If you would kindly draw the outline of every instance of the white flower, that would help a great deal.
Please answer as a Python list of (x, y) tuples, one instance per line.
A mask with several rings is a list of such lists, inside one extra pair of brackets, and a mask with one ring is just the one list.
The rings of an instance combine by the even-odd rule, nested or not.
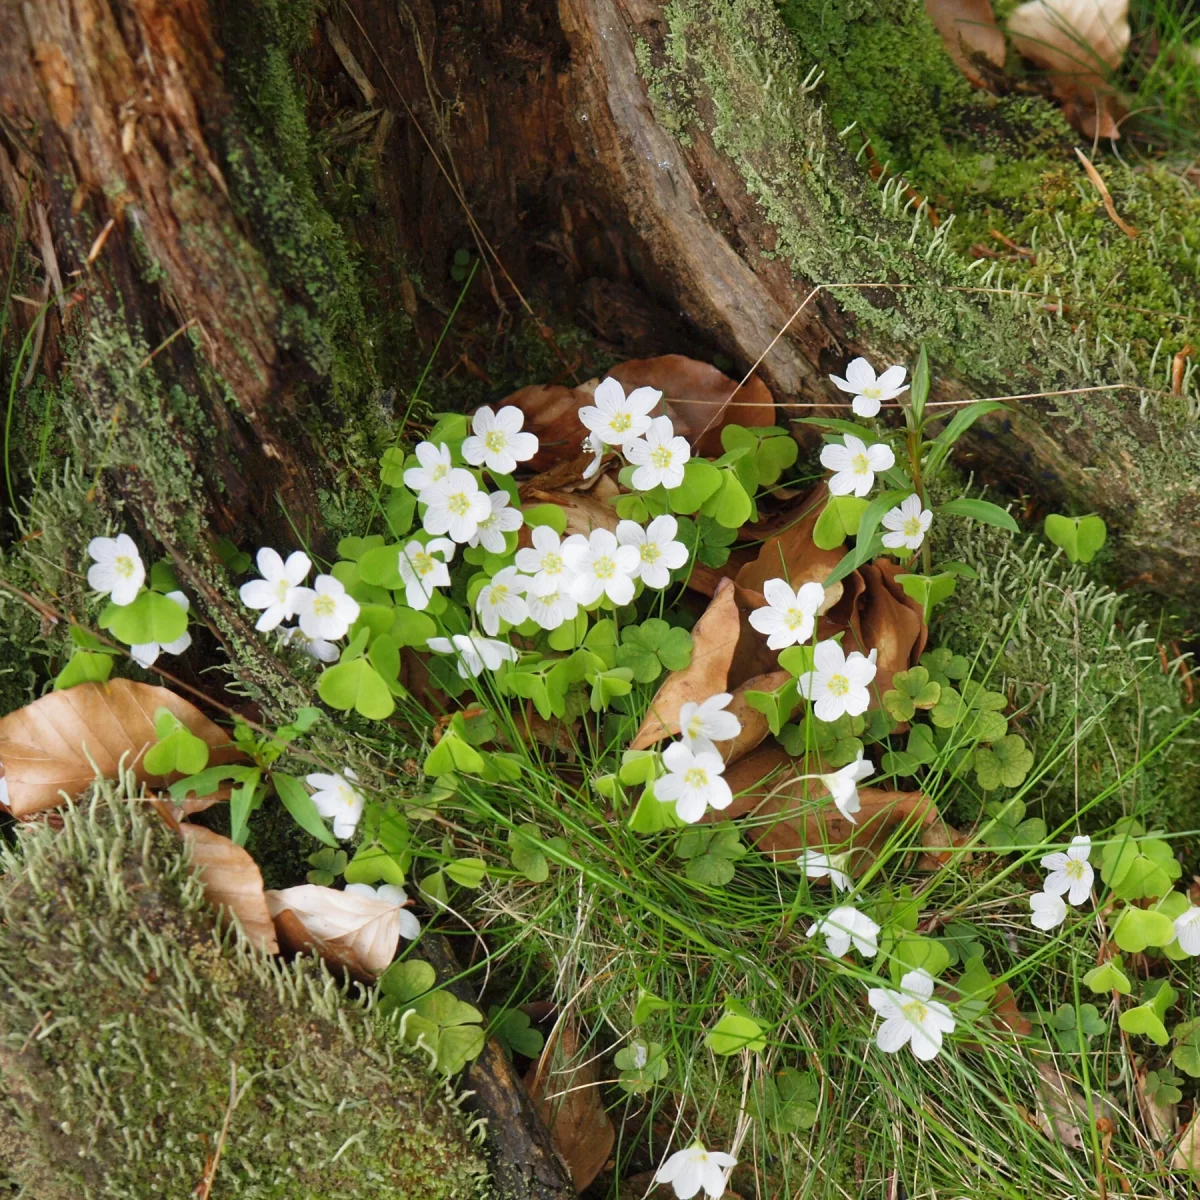
[(867, 418), (875, 416), (879, 411), (881, 402), (896, 398), (909, 387), (904, 382), (906, 370), (903, 366), (895, 365), (889, 367), (877, 378), (874, 369), (865, 358), (859, 357), (849, 363), (845, 379), (831, 375), (830, 379), (842, 391), (853, 395), (852, 408), (856, 415)]
[(821, 465), (836, 473), (829, 479), (828, 490), (832, 495), (837, 496), (853, 494), (859, 497), (866, 496), (873, 485), (875, 473), (890, 469), (895, 463), (894, 453), (885, 443), (875, 443), (868, 447), (861, 439), (847, 433), (844, 438), (844, 445), (829, 443), (823, 447), (820, 457)]
[(636, 547), (619, 545), (614, 534), (606, 529), (594, 529), (588, 537), (578, 534), (567, 539), (562, 545), (562, 553), (568, 568), (573, 574), (569, 587), (572, 595), (582, 605), (591, 605), (605, 594), (617, 606), (626, 604), (632, 599), (635, 591), (633, 577), (639, 566), (640, 557)]
[(1186, 955), (1195, 956), (1200, 955), (1200, 909), (1194, 905), (1190, 905), (1186, 911), (1174, 920), (1175, 933), (1180, 947)]
[(713, 695), (699, 705), (693, 701), (686, 702), (680, 707), (679, 716), (680, 735), (684, 742), (695, 751), (705, 750), (715, 752), (714, 742), (729, 740), (738, 736), (742, 730), (741, 722), (735, 714), (724, 711), (733, 699), (732, 694), (727, 692)]
[(872, 775), (874, 771), (873, 765), (868, 761), (864, 761), (863, 751), (860, 749), (855, 760), (836, 771), (816, 776), (822, 785), (828, 790), (835, 805), (843, 817), (852, 823), (856, 823), (854, 814), (860, 811), (861, 805), (856, 784)]
[(456, 634), (450, 638), (440, 637), (429, 638), (426, 644), (430, 650), (438, 653), (459, 655), (457, 669), (461, 678), (478, 677), (485, 668), (494, 671), (505, 661), (515, 662), (518, 657), (517, 651), (510, 645), (504, 642), (476, 635)]
[(129, 605), (135, 600), (145, 579), (146, 572), (136, 545), (127, 534), (121, 533), (115, 538), (96, 537), (88, 543), (88, 554), (95, 562), (88, 570), (87, 577), (88, 585), (101, 594), (109, 595), (113, 604), (119, 606)]
[(827, 951), (835, 957), (841, 958), (849, 952), (851, 944), (865, 957), (875, 957), (878, 952), (877, 936), (881, 928), (871, 918), (855, 909), (852, 905), (845, 905), (836, 908), (825, 917), (810, 927), (806, 935), (811, 938), (819, 934), (825, 935)]
[(399, 931), (401, 936), (412, 941), (420, 935), (421, 927), (418, 918), (404, 907), (409, 899), (404, 888), (394, 884), (383, 884), (377, 887), (362, 883), (352, 883), (345, 886), (345, 893), (383, 901), (399, 908)]
[(475, 605), (485, 632), (493, 636), (499, 632), (501, 619), (514, 626), (521, 624), (530, 614), (523, 593), (528, 581), (519, 574), (515, 565), (501, 569), (480, 591)]
[(669, 490), (680, 486), (684, 479), (684, 468), (691, 456), (691, 447), (684, 437), (675, 435), (669, 417), (661, 416), (653, 419), (644, 439), (640, 438), (626, 443), (623, 448), (626, 459), (636, 467), (632, 477), (632, 486), (639, 491), (648, 491), (660, 484)]
[(593, 461), (586, 466), (582, 473), (582, 479), (589, 479), (597, 473), (605, 453), (605, 444), (602, 438), (596, 432), (590, 432), (584, 441), (582, 449), (593, 454)]
[(715, 1200), (724, 1195), (726, 1184), (726, 1171), (735, 1166), (738, 1160), (726, 1152), (709, 1151), (701, 1144), (697, 1143), (671, 1155), (656, 1172), (654, 1179), (655, 1184), (671, 1184), (678, 1200), (691, 1200), (702, 1188), (709, 1200)]
[(1054, 895), (1047, 892), (1039, 892), (1031, 895), (1029, 901), (1032, 925), (1040, 930), (1049, 931), (1063, 922), (1067, 912), (1067, 905), (1060, 895)]
[(523, 412), (515, 406), (506, 406), (496, 413), (488, 406), (482, 406), (473, 416), (473, 435), (466, 438), (462, 445), (463, 458), (472, 465), (486, 465), (494, 474), (509, 475), (515, 471), (518, 463), (533, 458), (538, 449), (538, 440), (535, 434), (521, 431), (524, 420)]
[(315, 773), (306, 776), (307, 785), (315, 789), (311, 799), (321, 817), (333, 818), (333, 831), (336, 837), (345, 840), (354, 834), (365, 804), (364, 798), (349, 781), (358, 779), (350, 769), (344, 775)]
[[(149, 668), (157, 659), (160, 652), (176, 655), (181, 654), (192, 645), (192, 635), (186, 630), (179, 638), (167, 643), (156, 643), (134, 644), (130, 646), (130, 654), (143, 668)], [(166, 592), (166, 598), (171, 600), (186, 612), (190, 609), (188, 598), (180, 591)]]
[(325, 663), (336, 662), (340, 655), (340, 649), (331, 642), (320, 638), (309, 638), (298, 626), (281, 630), (283, 637), (283, 645), (296, 647), (308, 654), (312, 659)]
[(920, 547), (932, 521), (932, 512), (923, 508), (919, 497), (914, 493), (903, 500), (899, 506), (888, 511), (882, 518), (882, 523), (890, 532), (884, 534), (882, 538), (883, 545), (890, 549), (906, 548), (914, 552)]
[(451, 468), (443, 478), (425, 490), (420, 498), (427, 506), (423, 520), (424, 530), (433, 535), (448, 534), (455, 542), (465, 543), (476, 534), (479, 523), (493, 516), (491, 504), (486, 493), (480, 490), (478, 482), (472, 473), (462, 468)]
[(822, 584), (808, 581), (795, 591), (781, 577), (766, 581), (763, 592), (768, 604), (749, 613), (749, 622), (756, 631), (768, 636), (767, 647), (776, 650), (807, 642), (812, 635), (817, 612), (824, 600), (825, 593)]
[(403, 473), (403, 480), (406, 486), (419, 497), (421, 493), (442, 479), (452, 467), (452, 456), (449, 447), (445, 444), (436, 445), (424, 440), (415, 447), (415, 453), (420, 466), (406, 469)]
[(398, 572), (406, 587), (406, 602), (410, 608), (420, 611), (427, 608), (437, 588), (449, 586), (451, 581), (447, 565), (453, 557), (456, 548), (455, 543), (445, 538), (434, 538), (425, 545), (413, 539), (398, 552)]
[(859, 715), (866, 711), (870, 698), (868, 688), (876, 673), (874, 650), (869, 658), (854, 650), (846, 657), (837, 641), (827, 640), (816, 645), (814, 652), (814, 671), (803, 673), (797, 680), (798, 689), (805, 698), (814, 701), (814, 713), (818, 720), (832, 722), (844, 714)]
[(310, 557), (302, 551), (292, 552), (286, 561), (272, 548), (264, 547), (258, 551), (256, 559), (261, 578), (242, 584), (239, 597), (248, 608), (264, 610), (256, 623), (256, 630), (271, 631), (295, 615), (294, 591), (302, 585), (311, 567)]
[(603, 444), (622, 445), (644, 435), (651, 427), (650, 413), (662, 397), (661, 391), (648, 387), (637, 387), (626, 396), (622, 386), (615, 378), (607, 377), (595, 388), (594, 405), (581, 407), (578, 414), (580, 421)]
[(876, 1045), (886, 1053), (897, 1053), (907, 1042), (918, 1059), (927, 1061), (935, 1058), (941, 1048), (943, 1035), (955, 1030), (956, 1022), (946, 1005), (931, 999), (934, 983), (932, 976), (924, 970), (915, 970), (906, 973), (901, 979), (900, 992), (882, 988), (871, 988), (868, 993), (869, 1003), (884, 1019), (876, 1035)]
[(1095, 872), (1089, 861), (1091, 846), (1090, 836), (1076, 835), (1065, 853), (1057, 852), (1046, 855), (1041, 859), (1041, 865), (1050, 871), (1043, 885), (1044, 892), (1058, 897), (1068, 892), (1069, 903), (1074, 906), (1082, 904), (1089, 898)]
[(567, 592), (556, 592), (546, 595), (539, 595), (530, 588), (526, 592), (526, 601), (530, 617), (544, 630), (549, 631), (556, 629), (566, 621), (575, 619), (579, 610), (578, 602)]
[(563, 555), (563, 548), (558, 534), (549, 526), (539, 525), (531, 530), (532, 547), (524, 547), (517, 550), (515, 560), (517, 567), (532, 578), (530, 592), (542, 595), (563, 592), (573, 576)]
[(726, 766), (715, 750), (694, 751), (682, 740), (670, 744), (663, 753), (663, 763), (668, 773), (654, 783), (654, 797), (663, 802), (675, 801), (677, 817), (689, 824), (699, 821), (708, 808), (725, 809), (732, 801), (732, 793), (722, 774)]
[(299, 625), (304, 634), (310, 638), (334, 641), (343, 637), (359, 615), (359, 604), (347, 594), (341, 581), (331, 575), (319, 575), (314, 582), (314, 588), (294, 588), (291, 603), (299, 618)]
[(845, 870), (847, 855), (835, 855), (831, 856), (821, 852), (805, 850), (797, 861), (798, 866), (804, 868), (807, 879), (820, 879), (828, 876), (834, 888), (841, 891), (849, 890), (852, 882)]
[(491, 512), (489, 516), (479, 522), (476, 533), (467, 541), (470, 546), (482, 544), (485, 549), (495, 554), (502, 554), (505, 549), (505, 534), (519, 529), (525, 520), (520, 510), (509, 507), (510, 498), (507, 492), (499, 491), (488, 496)]
[(618, 524), (616, 533), (618, 544), (635, 547), (640, 557), (632, 578), (641, 578), (648, 587), (659, 589), (667, 587), (670, 582), (670, 571), (681, 567), (688, 561), (689, 553), (683, 543), (675, 540), (679, 525), (675, 517), (668, 515), (657, 516), (645, 529), (634, 521), (622, 520)]

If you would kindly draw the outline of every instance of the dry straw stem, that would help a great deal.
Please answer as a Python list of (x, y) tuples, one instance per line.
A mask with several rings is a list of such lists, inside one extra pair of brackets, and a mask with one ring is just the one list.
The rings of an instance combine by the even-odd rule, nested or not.
[(1122, 219), (1117, 212), (1111, 196), (1101, 176), (1093, 164), (1077, 146), (1074, 151), (1090, 180), (1096, 188), (1100, 195), (1107, 213), (1122, 232), (1132, 239), (1138, 238), (1138, 230)]

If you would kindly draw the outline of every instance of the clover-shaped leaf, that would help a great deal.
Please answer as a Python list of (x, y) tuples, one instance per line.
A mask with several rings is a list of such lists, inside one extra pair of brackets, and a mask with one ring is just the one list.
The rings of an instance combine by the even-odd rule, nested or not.
[(1115, 837), (1103, 847), (1101, 859), (1101, 877), (1119, 899), (1132, 900), (1165, 896), (1182, 872), (1182, 867), (1175, 858), (1169, 843), (1145, 833), (1137, 823), (1127, 820), (1118, 823)]
[(884, 693), (883, 706), (896, 721), (903, 722), (910, 721), (917, 709), (932, 709), (937, 703), (941, 693), (941, 684), (931, 680), (927, 668), (918, 666), (906, 671), (897, 672), (893, 677), (893, 688)]
[(771, 733), (778, 736), (784, 725), (799, 705), (800, 698), (796, 678), (789, 678), (776, 689), (769, 691), (750, 689), (744, 693), (744, 699), (749, 706), (765, 716)]
[(733, 1011), (727, 1003), (727, 1010), (705, 1038), (705, 1046), (720, 1056), (728, 1056), (743, 1050), (760, 1052), (766, 1049), (765, 1028), (754, 1018), (743, 1011)]
[(1083, 1003), (1077, 1008), (1073, 1005), (1063, 1004), (1052, 1014), (1046, 1018), (1046, 1023), (1053, 1031), (1056, 1039), (1064, 1052), (1071, 1053), (1078, 1052), (1081, 1034), (1085, 1044), (1093, 1037), (1101, 1035), (1107, 1031), (1107, 1023), (1101, 1018), (1096, 1006), (1090, 1003)]
[(648, 1042), (634, 1038), (614, 1055), (614, 1063), (620, 1073), (618, 1079), (620, 1086), (629, 1094), (643, 1094), (668, 1075), (668, 1062), (665, 1050), (661, 1043), (652, 1041)]
[(676, 845), (676, 854), (688, 862), (684, 872), (690, 881), (705, 886), (725, 886), (735, 875), (734, 862), (747, 853), (747, 847), (742, 843), (738, 830), (727, 822), (724, 826), (714, 829), (698, 826), (690, 826), (681, 833)]
[(1182, 1090), (1177, 1086), (1184, 1081), (1168, 1069), (1163, 1068), (1156, 1071), (1148, 1071), (1144, 1078), (1143, 1086), (1146, 1097), (1154, 1106), (1163, 1107), (1178, 1104), (1183, 1098)]
[(1119, 1027), (1127, 1033), (1148, 1037), (1159, 1046), (1166, 1045), (1170, 1039), (1160, 1016), (1151, 1004), (1145, 1003), (1136, 1007), (1122, 1011), (1119, 1020)]
[(640, 683), (653, 683), (665, 668), (672, 671), (685, 669), (690, 664), (693, 644), (691, 635), (687, 630), (670, 625), (660, 618), (650, 618), (639, 626), (627, 626), (621, 630), (621, 643), (616, 652), (616, 665), (632, 670), (632, 677)]
[(645, 1022), (657, 1011), (669, 1010), (671, 1005), (660, 997), (644, 988), (639, 987), (633, 1015), (633, 1025), (637, 1026)]
[(783, 726), (778, 737), (785, 750), (794, 757), (802, 757), (810, 747), (828, 767), (838, 768), (852, 762), (863, 749), (863, 743), (859, 736), (867, 726), (864, 718), (844, 714), (832, 722), (824, 722), (808, 717), (797, 723)]
[(544, 1045), (544, 1035), (532, 1026), (530, 1016), (519, 1008), (506, 1008), (493, 1004), (489, 1009), (488, 1017), (491, 1032), (510, 1054), (517, 1053), (529, 1058), (537, 1058)]
[(1130, 980), (1124, 971), (1121, 956), (1116, 954), (1111, 959), (1087, 972), (1083, 977), (1083, 983), (1096, 993), (1116, 992), (1127, 996), (1132, 990)]
[(1171, 1060), (1173, 1064), (1192, 1078), (1200, 1078), (1200, 1019), (1195, 1019), (1176, 1025), (1172, 1032), (1174, 1043)]
[(756, 1089), (750, 1096), (750, 1112), (764, 1122), (777, 1134), (781, 1136), (812, 1128), (817, 1119), (820, 1085), (814, 1072), (803, 1072), (791, 1067), (785, 1067), (762, 1079), (761, 1095)]
[(861, 517), (869, 505), (868, 499), (851, 496), (831, 496), (813, 528), (812, 537), (814, 544), (821, 550), (833, 550), (842, 546), (847, 537), (856, 535)]
[(1124, 907), (1112, 923), (1112, 937), (1119, 947), (1126, 952), (1135, 953), (1143, 951), (1149, 946), (1165, 946), (1175, 939), (1174, 925), (1170, 918), (1160, 912), (1132, 907)]
[(148, 749), (143, 760), (144, 769), (151, 775), (166, 775), (179, 772), (185, 775), (193, 775), (203, 770), (208, 763), (209, 747), (203, 740), (194, 734), (172, 713), (164, 706), (156, 710), (154, 723), (157, 743)]
[(1060, 514), (1050, 514), (1045, 518), (1044, 529), (1046, 536), (1053, 544), (1062, 548), (1071, 562), (1090, 562), (1107, 540), (1107, 527), (1102, 518), (1094, 514), (1076, 518), (1067, 517)]
[(1024, 780), (1034, 761), (1034, 756), (1020, 735), (1013, 734), (1002, 737), (993, 743), (991, 747), (977, 747), (974, 752), (974, 766), (979, 786), (985, 791), (994, 790), (1001, 786), (1016, 787)]
[(888, 964), (893, 981), (898, 984), (906, 971), (923, 970), (935, 978), (950, 965), (951, 954), (940, 940), (915, 934), (908, 934), (895, 942)]
[(134, 645), (156, 642), (161, 645), (176, 641), (187, 631), (188, 618), (186, 610), (165, 595), (152, 591), (144, 591), (131, 603), (122, 607), (108, 602), (98, 618), (98, 624), (123, 643)]
[(920, 656), (919, 664), (929, 671), (930, 678), (945, 687), (950, 685), (952, 681), (960, 681), (966, 679), (970, 671), (969, 661), (962, 655), (954, 654), (948, 648), (940, 647), (925, 652)]
[(1020, 848), (1035, 846), (1044, 841), (1047, 835), (1046, 822), (1041, 818), (1026, 818), (1026, 804), (1015, 797), (1006, 801), (991, 802), (985, 806), (985, 813), (992, 818), (980, 831), (981, 841), (990, 846), (1004, 846)]
[(331, 707), (343, 711), (354, 710), (371, 719), (381, 720), (391, 715), (395, 707), (392, 692), (385, 680), (365, 658), (355, 658), (348, 661), (342, 661), (322, 672), (318, 684), (318, 693), (322, 700)]
[(609, 670), (589, 672), (586, 677), (591, 686), (591, 710), (598, 713), (607, 709), (614, 699), (627, 695), (633, 690), (633, 671), (626, 667), (617, 667)]
[(426, 758), (423, 769), (427, 775), (437, 777), (456, 772), (471, 774), (477, 774), (482, 771), (484, 764), (483, 756), (463, 738), (452, 730), (448, 730)]

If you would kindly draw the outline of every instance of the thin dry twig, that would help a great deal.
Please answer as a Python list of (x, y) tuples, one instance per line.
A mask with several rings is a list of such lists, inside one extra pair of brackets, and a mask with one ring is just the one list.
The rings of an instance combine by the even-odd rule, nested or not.
[(235, 1059), (230, 1060), (230, 1094), (223, 1121), (215, 1149), (206, 1162), (205, 1175), (194, 1191), (197, 1200), (209, 1200), (226, 1141), (233, 1113), (249, 1086), (239, 1089), (237, 1085), (237, 1064)]
[(1124, 234), (1132, 239), (1139, 237), (1138, 230), (1122, 219), (1117, 212), (1111, 196), (1101, 176), (1092, 163), (1077, 146), (1075, 152), (1088, 177), (1099, 193), (1107, 213), (1113, 221)]

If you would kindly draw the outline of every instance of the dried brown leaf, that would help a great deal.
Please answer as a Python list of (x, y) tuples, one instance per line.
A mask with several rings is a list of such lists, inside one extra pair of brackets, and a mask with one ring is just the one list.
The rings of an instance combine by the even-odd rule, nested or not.
[(1120, 66), (1129, 44), (1128, 0), (1028, 0), (1013, 11), (1006, 22), (1015, 47), (1023, 56), (1047, 70), (1052, 89), (1064, 106), (1064, 114), (1073, 125), (1088, 137), (1120, 137), (1116, 119), (1120, 106), (1106, 75)]
[(204, 827), (185, 823), (179, 826), (179, 833), (190, 847), (192, 868), (199, 876), (208, 902), (225, 914), (235, 916), (252, 944), (270, 953), (279, 953), (275, 929), (265, 897), (261, 871), (249, 853), (229, 839)]
[(1200, 1110), (1198, 1110), (1182, 1134), (1171, 1158), (1171, 1165), (1174, 1170), (1191, 1174), (1195, 1178), (1200, 1179)]
[(664, 411), (671, 417), (675, 431), (692, 442), (695, 454), (718, 457), (723, 451), (719, 434), (725, 425), (733, 423), (748, 427), (767, 427), (775, 424), (774, 399), (765, 384), (753, 375), (743, 387), (711, 365), (682, 355), (666, 355), (661, 357), (628, 361), (612, 368), (609, 374), (620, 382), (627, 392), (635, 387), (648, 386), (662, 391)]
[(86, 683), (48, 694), (0, 719), (0, 759), (7, 785), (8, 805), (14, 816), (23, 817), (62, 804), (62, 791), (72, 798), (90, 784), (98, 771), (102, 777), (114, 779), (123, 756), (125, 768), (134, 770), (139, 783), (149, 779), (141, 765), (145, 751), (155, 744), (154, 713), (163, 706), (210, 746), (210, 765), (241, 760), (242, 756), (231, 744), (228, 734), (205, 717), (193, 704), (165, 688), (118, 678), (106, 683)]
[(1083, 1145), (1082, 1129), (1088, 1126), (1087, 1100), (1059, 1071), (1052, 1061), (1038, 1055), (1034, 1065), (1040, 1079), (1037, 1091), (1039, 1104), (1037, 1118), (1039, 1126), (1046, 1135), (1069, 1149), (1080, 1149)]
[(692, 631), (693, 643), (692, 659), (687, 668), (670, 673), (659, 689), (643, 721), (630, 745), (632, 749), (645, 749), (664, 738), (679, 732), (679, 710), (688, 701), (701, 703), (713, 695), (727, 690), (731, 666), (742, 632), (742, 622), (731, 580), (723, 579), (718, 585), (712, 600)]
[(963, 74), (976, 86), (986, 86), (988, 81), (985, 72), (980, 68), (979, 55), (998, 70), (1005, 66), (1005, 44), (1003, 32), (997, 26), (990, 0), (925, 0), (926, 10), (943, 41), (948, 54)]
[(286, 889), (267, 891), (265, 897), (281, 946), (296, 953), (312, 948), (330, 964), (346, 967), (354, 977), (370, 980), (379, 975), (393, 961), (400, 936), (399, 908), (383, 900), (348, 893), (331, 888), (314, 885), (303, 885)]
[(586, 536), (594, 529), (606, 529), (615, 533), (619, 520), (614, 507), (603, 499), (587, 494), (560, 492), (549, 492), (527, 486), (520, 488), (521, 501), (525, 505), (553, 504), (560, 506), (566, 514), (566, 526), (564, 537), (577, 533)]
[(592, 402), (592, 396), (598, 379), (578, 388), (540, 384), (524, 387), (504, 398), (499, 406), (515, 406), (525, 414), (524, 429), (537, 435), (539, 442), (538, 452), (527, 464), (529, 469), (540, 472), (549, 470), (564, 459), (578, 456), (588, 431), (577, 418), (579, 408)]
[(581, 1051), (579, 1036), (572, 1023), (564, 1022), (551, 1038), (538, 1061), (527, 1074), (524, 1082), (550, 1134), (555, 1149), (569, 1169), (575, 1189), (581, 1192), (589, 1186), (606, 1164), (615, 1142), (615, 1128), (605, 1109), (603, 1097), (598, 1084), (595, 1066)]
[(733, 698), (726, 709), (741, 722), (741, 731), (735, 739), (714, 743), (727, 764), (731, 765), (746, 757), (768, 737), (770, 731), (766, 716), (750, 706), (746, 699), (746, 693), (751, 690), (772, 691), (786, 683), (790, 676), (787, 671), (779, 670), (754, 676), (739, 685), (732, 691)]

